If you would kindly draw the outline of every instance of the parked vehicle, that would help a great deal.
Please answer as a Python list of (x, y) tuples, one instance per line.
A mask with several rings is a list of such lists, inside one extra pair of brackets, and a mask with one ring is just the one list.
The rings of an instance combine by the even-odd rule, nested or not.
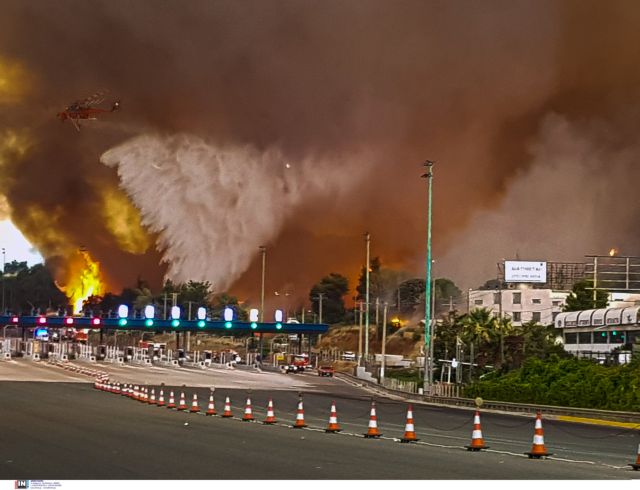
[(331, 366), (322, 366), (318, 368), (318, 375), (323, 377), (326, 376), (333, 377), (335, 373), (334, 368)]

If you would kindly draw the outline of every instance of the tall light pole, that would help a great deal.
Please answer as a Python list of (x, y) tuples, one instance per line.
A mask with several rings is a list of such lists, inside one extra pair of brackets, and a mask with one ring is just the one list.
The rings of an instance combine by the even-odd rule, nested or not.
[(428, 216), (427, 227), (427, 248), (425, 290), (425, 343), (424, 347), (425, 365), (425, 371), (423, 387), (424, 392), (428, 393), (432, 384), (433, 378), (432, 360), (429, 356), (430, 352), (431, 336), (431, 266), (432, 268), (431, 251), (432, 203), (433, 167), (435, 162), (430, 160), (426, 160), (423, 165), (427, 168), (427, 172), (420, 177), (428, 179), (428, 203), (427, 212)]
[(259, 248), (261, 252), (262, 256), (262, 264), (261, 287), (261, 295), (260, 318), (260, 322), (264, 322), (264, 310), (265, 288), (265, 281), (266, 259), (266, 246), (260, 246)]
[(369, 345), (369, 315), (370, 305), (369, 301), (370, 287), (370, 234), (365, 232), (366, 248), (366, 280), (365, 303), (366, 307), (365, 314), (365, 350), (364, 348), (365, 363), (368, 357)]
[(3, 260), (2, 275), (2, 314), (4, 315), (6, 311), (5, 308), (5, 277), (6, 255), (6, 250), (3, 246), (2, 251)]

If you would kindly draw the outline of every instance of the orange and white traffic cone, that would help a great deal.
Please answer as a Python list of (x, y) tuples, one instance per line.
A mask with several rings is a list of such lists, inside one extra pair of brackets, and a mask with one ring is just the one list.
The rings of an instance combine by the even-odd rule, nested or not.
[(131, 398), (135, 400), (137, 400), (139, 399), (139, 395), (138, 391), (139, 389), (137, 385), (133, 385), (133, 390), (131, 394)]
[(523, 454), (528, 455), (530, 459), (534, 458), (539, 459), (550, 455), (553, 453), (548, 453), (544, 444), (544, 436), (542, 427), (541, 416), (541, 412), (537, 411), (534, 432), (533, 443), (531, 451)]
[(300, 396), (297, 408), (296, 419), (294, 425), (293, 423), (293, 428), (302, 428), (307, 427), (304, 420), (304, 410), (303, 405), (302, 396)]
[(187, 407), (184, 392), (181, 392), (179, 403), (177, 409), (182, 411), (187, 410)]
[(637, 458), (635, 463), (630, 463), (629, 466), (630, 466), (636, 471), (640, 469), (640, 446), (639, 444), (637, 454)]
[(157, 406), (161, 407), (165, 405), (165, 403), (163, 389), (160, 389), (159, 398), (158, 396)]
[(168, 400), (167, 408), (172, 409), (176, 408), (175, 400), (173, 391), (170, 391), (169, 402)]
[(195, 393), (194, 392), (192, 404), (190, 411), (191, 413), (195, 413), (200, 412), (200, 409), (198, 403), (197, 394)]
[(267, 411), (267, 415), (263, 422), (263, 424), (270, 425), (270, 424), (274, 424), (277, 422), (275, 417), (272, 399), (270, 397), (268, 404)]
[(148, 399), (148, 394), (147, 387), (143, 387), (141, 391), (141, 394), (139, 400), (141, 402), (146, 403)]
[(233, 415), (231, 409), (231, 404), (230, 399), (227, 395), (225, 402), (224, 409), (222, 416), (222, 417), (227, 418), (233, 417)]
[(478, 451), (489, 448), (484, 443), (483, 437), (481, 429), (480, 418), (480, 413), (477, 409), (474, 416), (474, 427), (473, 427), (471, 444), (465, 448), (469, 451)]
[(375, 401), (372, 401), (370, 414), (370, 418), (367, 433), (363, 435), (366, 438), (377, 438), (383, 435), (379, 432), (377, 424), (376, 408)]
[(409, 404), (407, 414), (405, 430), (403, 438), (400, 439), (400, 442), (405, 443), (417, 441), (420, 440), (416, 437), (413, 418), (412, 407), (413, 405)]
[(154, 405), (156, 404), (155, 389), (153, 388), (152, 387), (150, 397), (148, 403)]
[(246, 403), (245, 410), (244, 414), (242, 418), (243, 421), (254, 421), (254, 417), (252, 413), (252, 409), (251, 400), (248, 396)]
[(213, 393), (211, 393), (209, 399), (208, 407), (206, 412), (205, 414), (209, 416), (217, 415), (215, 414), (217, 413), (215, 409), (214, 398)]
[(335, 401), (332, 401), (329, 422), (325, 432), (330, 433), (334, 433), (339, 432), (342, 430), (339, 425), (337, 419), (337, 414), (335, 405)]
[(125, 383), (121, 392), (121, 396), (128, 396), (129, 394), (129, 385)]

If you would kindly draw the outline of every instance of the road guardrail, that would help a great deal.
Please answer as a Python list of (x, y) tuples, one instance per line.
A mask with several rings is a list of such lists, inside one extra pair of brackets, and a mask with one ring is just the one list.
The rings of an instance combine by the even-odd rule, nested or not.
[[(491, 400), (482, 400), (481, 409), (499, 411), (511, 413), (523, 413), (534, 414), (539, 410), (548, 415), (568, 416), (622, 422), (627, 422), (640, 424), (640, 412), (614, 411), (573, 407), (564, 407), (531, 403), (527, 404), (523, 403), (504, 402)], [(441, 405), (473, 409), (477, 408), (476, 400), (471, 398), (453, 398), (414, 394), (388, 388), (373, 382), (361, 379), (346, 373), (336, 373), (338, 376), (342, 376), (352, 381), (381, 392), (398, 396), (410, 401), (420, 401), (431, 404)]]

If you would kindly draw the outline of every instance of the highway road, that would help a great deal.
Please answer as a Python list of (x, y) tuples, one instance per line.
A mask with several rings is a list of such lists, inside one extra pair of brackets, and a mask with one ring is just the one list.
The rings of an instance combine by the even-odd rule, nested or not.
[[(134, 367), (107, 368), (121, 373), (121, 381), (163, 381), (176, 393), (184, 388), (189, 405), (194, 392), (199, 395), (201, 409), (205, 410), (210, 386), (215, 386), (216, 409), (221, 413), (225, 396), (230, 396), (235, 419), (209, 417), (151, 406), (120, 396), (96, 390), (86, 377), (41, 363), (17, 361), (0, 363), (0, 433), (0, 479), (413, 479), (624, 479), (640, 477), (625, 464), (635, 461), (639, 432), (623, 428), (577, 424), (544, 419), (545, 443), (554, 456), (545, 460), (530, 460), (521, 453), (531, 449), (534, 419), (525, 416), (482, 413), (482, 428), (489, 450), (470, 454), (462, 447), (470, 443), (473, 411), (422, 405), (413, 407), (418, 443), (402, 444), (396, 441), (403, 433), (407, 403), (377, 398), (378, 417), (383, 439), (375, 440), (361, 438), (367, 426), (371, 396), (368, 392), (337, 379), (320, 378), (316, 376), (217, 370), (199, 371)], [(272, 426), (240, 421), (248, 393), (252, 398), (254, 414), (259, 421), (265, 417), (267, 400), (272, 397), (280, 424)], [(303, 392), (307, 429), (292, 429), (299, 391)], [(325, 434), (332, 399), (336, 401), (341, 434)]]

